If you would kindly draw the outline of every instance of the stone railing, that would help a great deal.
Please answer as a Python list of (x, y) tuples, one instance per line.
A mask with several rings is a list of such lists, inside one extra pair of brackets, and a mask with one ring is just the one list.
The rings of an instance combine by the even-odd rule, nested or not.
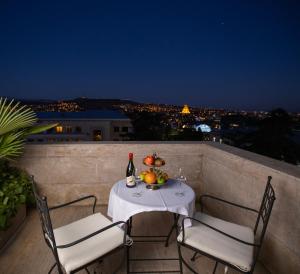
[[(260, 259), (269, 270), (273, 273), (300, 273), (300, 168), (298, 167), (229, 146), (209, 144), (211, 145), (203, 145), (202, 153), (203, 156), (200, 189), (202, 193), (208, 193), (254, 208), (259, 209), (266, 182), (267, 182), (267, 176), (272, 176), (272, 184), (276, 193), (276, 199), (268, 227)], [(241, 210), (214, 204), (209, 204), (209, 211), (220, 217), (253, 227), (256, 220), (252, 214)]]
[[(99, 204), (107, 204), (110, 189), (114, 183), (124, 177), (128, 159), (128, 152), (134, 152), (134, 162), (139, 171), (146, 168), (141, 164), (143, 156), (156, 152), (166, 160), (165, 169), (172, 177), (181, 166), (188, 179), (188, 183), (194, 188), (198, 197), (205, 192), (248, 206), (258, 209), (260, 204), (268, 175), (273, 177), (272, 182), (277, 196), (260, 258), (265, 267), (273, 273), (300, 273), (300, 168), (278, 161), (229, 146), (213, 143), (191, 142), (115, 142), (104, 142), (102, 143), (89, 143), (28, 145), (24, 156), (19, 164), (34, 176), (42, 192), (46, 193), (50, 204), (55, 204), (65, 202), (86, 194), (97, 194)], [(208, 204), (208, 210), (216, 216), (242, 224), (252, 226), (255, 221), (255, 216), (223, 205), (215, 204)]]

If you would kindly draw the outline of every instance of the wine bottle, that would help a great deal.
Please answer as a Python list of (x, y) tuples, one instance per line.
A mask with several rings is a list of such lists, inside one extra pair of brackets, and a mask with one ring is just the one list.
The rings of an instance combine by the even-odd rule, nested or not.
[(133, 162), (133, 153), (129, 153), (129, 162), (126, 171), (126, 186), (131, 188), (136, 186), (135, 177), (135, 168)]

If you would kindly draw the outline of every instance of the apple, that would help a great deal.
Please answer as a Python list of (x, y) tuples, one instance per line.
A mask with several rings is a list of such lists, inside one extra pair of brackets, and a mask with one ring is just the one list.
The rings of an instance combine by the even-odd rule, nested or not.
[(165, 178), (161, 176), (162, 177), (158, 177), (157, 179), (157, 183), (160, 184), (164, 184), (165, 182)]
[(145, 175), (149, 172), (145, 171), (142, 171), (144, 172), (141, 172), (139, 176), (142, 181), (144, 181), (145, 177)]
[(145, 164), (150, 166), (153, 165), (154, 165), (155, 159), (153, 156), (148, 156), (144, 158), (144, 162)]
[(163, 163), (161, 159), (160, 158), (156, 158), (158, 159), (155, 159), (155, 166), (159, 167), (163, 165)]

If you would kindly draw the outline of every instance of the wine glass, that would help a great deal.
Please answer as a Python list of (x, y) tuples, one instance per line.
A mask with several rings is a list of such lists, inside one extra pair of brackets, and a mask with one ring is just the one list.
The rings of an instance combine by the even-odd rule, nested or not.
[(175, 177), (176, 181), (180, 184), (179, 185), (181, 189), (181, 184), (186, 182), (186, 177), (183, 173), (183, 169), (181, 168), (179, 168), (177, 175)]
[(186, 177), (183, 173), (183, 169), (181, 168), (179, 168), (178, 173), (175, 177), (176, 181), (179, 183), (179, 188), (177, 192), (175, 192), (175, 195), (179, 197), (180, 197), (184, 196), (184, 192), (182, 187), (182, 183), (186, 183)]
[(136, 189), (135, 187), (135, 192), (132, 193), (132, 196), (138, 198), (142, 196), (143, 190), (142, 186), (139, 185), (141, 184), (137, 184)]
[(134, 174), (136, 185), (135, 190), (136, 191), (132, 193), (133, 198), (134, 197), (138, 197), (137, 198), (142, 196), (142, 187), (140, 186), (141, 184), (141, 180), (138, 172), (138, 168), (135, 168), (135, 174)]
[(134, 175), (136, 184), (139, 184), (137, 183), (141, 182), (141, 180), (139, 175), (138, 168), (135, 168), (135, 174)]

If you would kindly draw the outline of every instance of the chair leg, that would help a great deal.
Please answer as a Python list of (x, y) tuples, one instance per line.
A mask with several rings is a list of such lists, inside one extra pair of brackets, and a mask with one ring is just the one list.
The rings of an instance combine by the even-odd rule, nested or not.
[(180, 274), (184, 273), (183, 272), (182, 263), (182, 259), (181, 248), (179, 244), (177, 242), (178, 250), (179, 262), (180, 270)]
[(87, 273), (88, 274), (90, 274), (89, 270), (87, 269), (89, 268), (84, 268)]
[(196, 251), (191, 259), (191, 261), (195, 261), (196, 257), (198, 253)]
[(216, 273), (216, 269), (217, 269), (218, 262), (216, 260), (214, 268), (213, 273), (214, 274)]
[(52, 274), (51, 273), (57, 264), (55, 262), (50, 269), (48, 273), (48, 274)]
[(168, 247), (170, 238), (174, 230), (176, 231), (176, 237), (178, 233), (177, 229), (178, 231), (178, 223), (179, 215), (174, 213), (173, 216), (174, 218), (174, 222), (167, 236), (165, 243), (165, 247)]
[(197, 272), (189, 265), (188, 264), (183, 258), (182, 261), (187, 268), (194, 274), (198, 274), (198, 272)]
[(183, 273), (182, 270), (183, 272), (182, 268), (183, 270), (182, 266), (182, 262), (193, 274), (197, 274), (199, 273), (195, 271), (184, 259), (181, 252), (181, 247), (178, 243), (178, 248), (180, 263), (181, 274)]

